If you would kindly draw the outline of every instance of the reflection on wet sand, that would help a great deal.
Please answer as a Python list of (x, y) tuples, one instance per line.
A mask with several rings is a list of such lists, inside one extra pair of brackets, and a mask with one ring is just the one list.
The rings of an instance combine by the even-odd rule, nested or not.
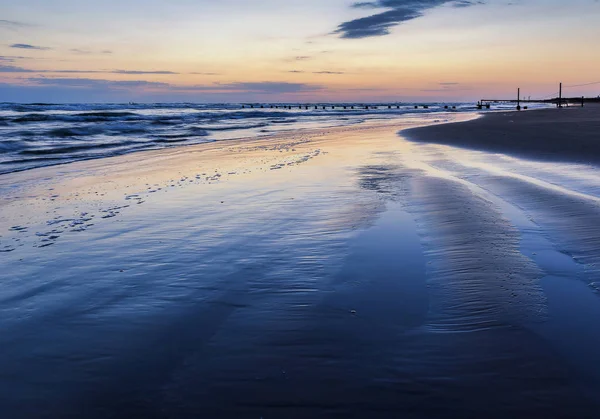
[[(584, 380), (568, 349), (557, 345), (569, 328), (555, 322), (557, 308), (541, 279), (559, 270), (536, 259), (537, 252), (560, 253), (570, 249), (586, 270), (576, 279), (582, 284), (593, 284), (595, 229), (580, 241), (572, 239), (551, 208), (538, 204), (549, 192), (545, 189), (532, 195), (526, 180), (514, 181), (514, 174), (531, 175), (533, 169), (521, 160), (500, 160), (489, 154), (407, 142), (396, 134), (402, 128), (433, 121), (415, 117), (396, 124), (376, 123), (358, 127), (306, 131), (249, 142), (240, 141), (137, 154), (3, 176), (0, 227), (4, 271), (0, 328), (0, 405), (8, 417), (349, 417), (529, 417), (533, 415), (594, 417), (598, 407), (591, 395), (600, 381), (592, 372)], [(585, 185), (592, 173), (581, 166), (570, 166), (569, 176), (552, 183), (570, 190), (593, 194)], [(596, 217), (594, 204), (564, 201), (559, 210), (584, 211), (588, 221)], [(535, 166), (536, 180), (553, 171), (541, 163)], [(553, 240), (528, 240), (537, 227)], [(593, 371), (594, 352), (585, 353)], [(539, 219), (533, 227), (521, 220)], [(503, 189), (507, 181), (519, 183)]]

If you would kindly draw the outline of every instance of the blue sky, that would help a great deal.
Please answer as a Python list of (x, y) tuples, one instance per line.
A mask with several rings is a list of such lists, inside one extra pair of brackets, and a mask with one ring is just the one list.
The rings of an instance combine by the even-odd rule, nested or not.
[[(600, 2), (594, 0), (385, 0), (362, 1), (338, 0), (172, 0), (120, 1), (28, 0), (12, 1), (0, 0), (0, 101), (43, 102), (184, 101), (205, 102), (267, 101), (430, 100), (473, 100), (490, 95), (506, 97), (521, 87), (525, 95), (540, 97), (555, 94), (559, 80), (570, 86), (600, 81), (600, 48), (595, 44), (600, 37)], [(568, 88), (567, 95), (600, 95), (600, 84)]]

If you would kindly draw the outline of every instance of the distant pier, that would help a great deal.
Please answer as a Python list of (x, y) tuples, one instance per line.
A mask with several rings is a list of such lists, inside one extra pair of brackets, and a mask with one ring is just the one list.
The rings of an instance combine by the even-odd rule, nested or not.
[(418, 109), (428, 109), (436, 106), (444, 110), (456, 109), (456, 105), (444, 104), (438, 103), (434, 105), (425, 103), (421, 104), (391, 103), (334, 103), (323, 103), (303, 104), (299, 103), (291, 104), (254, 103), (244, 103), (239, 105), (243, 109), (284, 109), (291, 110), (295, 109), (304, 110), (354, 110), (398, 110), (404, 107), (407, 109), (411, 108)]

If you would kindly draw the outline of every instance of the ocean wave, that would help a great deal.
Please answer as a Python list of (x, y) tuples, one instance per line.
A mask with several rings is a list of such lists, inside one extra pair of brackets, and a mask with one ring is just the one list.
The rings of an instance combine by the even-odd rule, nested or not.
[(103, 133), (100, 128), (92, 127), (72, 127), (68, 128), (66, 127), (64, 128), (58, 128), (49, 130), (45, 134), (51, 137), (67, 137), (86, 136)]
[(275, 119), (268, 121), (271, 123), (278, 124), (291, 123), (295, 123), (299, 121), (296, 119), (282, 118), (284, 119)]
[(123, 111), (123, 112), (114, 111), (108, 112), (102, 112), (99, 111), (95, 112), (91, 112), (77, 113), (73, 116), (85, 117), (89, 117), (110, 118), (119, 118), (131, 116), (139, 116), (136, 113)]
[(261, 128), (269, 126), (270, 123), (264, 122), (262, 123), (247, 124), (237, 125), (222, 125), (208, 126), (196, 127), (200, 130), (213, 131), (222, 131), (241, 130), (245, 130), (252, 129)]
[(40, 122), (49, 121), (54, 119), (57, 117), (50, 114), (28, 114), (21, 117), (15, 118), (10, 122), (17, 123), (21, 123)]
[(236, 111), (230, 112), (227, 116), (231, 119), (237, 119), (260, 118), (273, 118), (280, 117), (278, 118), (288, 117), (295, 112), (292, 111), (290, 112), (268, 111)]
[(22, 141), (12, 140), (2, 140), (4, 141), (0, 141), (0, 151), (3, 152), (9, 152), (21, 150), (23, 148), (23, 144)]
[[(0, 103), (0, 131), (1, 173), (24, 170), (47, 165), (108, 156), (143, 150), (255, 136), (280, 132), (295, 127), (320, 126), (324, 127), (341, 126), (377, 119), (394, 119), (406, 114), (418, 115), (444, 111), (444, 104), (430, 104), (428, 110), (421, 107), (414, 109), (415, 104), (395, 105), (391, 107), (380, 105), (378, 109), (373, 109), (374, 104), (358, 104), (354, 103), (309, 105), (291, 104), (267, 104), (262, 107), (237, 104), (152, 103), (148, 104), (120, 104), (116, 103), (96, 104), (60, 104), (44, 103), (24, 104)], [(456, 106), (458, 111), (476, 111), (474, 104), (447, 104)], [(282, 109), (291, 105), (293, 109)]]
[(163, 126), (171, 126), (176, 125), (182, 121), (180, 119), (176, 119), (172, 118), (174, 119), (157, 119), (152, 121), (151, 123), (152, 125)]
[(33, 113), (13, 118), (10, 122), (17, 124), (27, 124), (43, 122), (108, 122), (116, 120), (138, 120), (142, 121), (147, 120), (156, 120), (154, 116), (149, 117), (131, 112), (91, 112), (89, 113), (79, 113), (67, 114), (61, 113), (57, 114), (51, 113)]
[(194, 129), (192, 128), (185, 132), (181, 133), (158, 134), (154, 135), (155, 138), (166, 139), (188, 138), (193, 137), (201, 137), (208, 136), (209, 132), (203, 129)]
[(191, 140), (190, 136), (176, 136), (174, 137), (165, 137), (154, 140), (154, 143), (164, 144), (183, 143), (187, 142)]
[(50, 148), (41, 148), (24, 150), (19, 153), (22, 155), (64, 155), (81, 152), (81, 151), (98, 150), (122, 147), (126, 147), (133, 145), (140, 144), (139, 142), (131, 141), (124, 141), (126, 142), (114, 143), (105, 143), (87, 144), (83, 143), (79, 145), (58, 146)]

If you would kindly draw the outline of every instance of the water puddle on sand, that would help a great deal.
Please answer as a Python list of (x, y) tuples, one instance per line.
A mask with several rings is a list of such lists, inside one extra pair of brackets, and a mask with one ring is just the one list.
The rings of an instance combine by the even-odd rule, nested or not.
[(600, 300), (590, 287), (584, 283), (585, 270), (583, 265), (577, 263), (572, 257), (557, 250), (556, 246), (546, 238), (542, 230), (525, 216), (523, 212), (505, 203), (502, 208), (520, 230), (522, 235), (521, 248), (522, 253), (531, 259), (543, 270), (545, 275), (541, 280), (541, 285), (547, 300), (547, 316), (546, 321), (529, 325), (531, 329), (549, 342), (556, 350), (577, 372), (581, 389), (594, 399), (600, 390), (600, 332), (598, 326), (600, 315)]
[[(472, 195), (490, 203), (491, 207), (487, 214), (497, 210), (499, 218), (504, 218), (518, 236), (515, 249), (540, 270), (529, 275), (539, 287), (540, 301), (520, 301), (518, 305), (533, 308), (535, 316), (522, 317), (519, 325), (540, 338), (541, 348), (531, 353), (540, 361), (543, 354), (556, 354), (545, 361), (547, 370), (559, 362), (567, 367), (559, 375), (567, 378), (568, 386), (584, 395), (596, 406), (595, 411), (600, 411), (597, 396), (600, 392), (600, 330), (597, 325), (600, 314), (600, 300), (594, 290), (598, 275), (597, 226), (597, 170), (593, 167), (565, 164), (560, 166), (539, 162), (532, 162), (487, 153), (440, 146), (425, 145), (419, 148), (421, 153), (417, 161), (410, 162), (412, 166), (433, 176), (468, 188)], [(527, 352), (530, 342), (520, 341), (521, 349), (514, 353)], [(487, 302), (489, 306), (495, 305), (500, 298), (494, 298)], [(482, 299), (478, 297), (469, 299), (469, 304)], [(478, 237), (484, 237), (486, 230), (482, 230)], [(539, 370), (535, 375), (539, 378), (543, 375)], [(465, 250), (466, 245), (462, 244), (458, 250)], [(483, 255), (488, 252), (482, 247)]]
[[(532, 162), (478, 152), (444, 149), (448, 154), (448, 160), (439, 159), (435, 161), (436, 170), (468, 186), (473, 192), (492, 202), (520, 233), (520, 252), (536, 264), (541, 270), (540, 285), (546, 300), (543, 316), (540, 320), (528, 323), (527, 327), (546, 341), (575, 372), (573, 382), (592, 400), (596, 399), (600, 388), (600, 330), (597, 323), (600, 318), (600, 300), (589, 283), (594, 278), (595, 270), (594, 264), (584, 264), (571, 255), (559, 250), (564, 244), (566, 236), (544, 227), (572, 222), (576, 215), (569, 213), (570, 207), (565, 206), (563, 213), (550, 210), (556, 202), (546, 202), (536, 195), (520, 192), (519, 187), (527, 188), (531, 185), (537, 185), (542, 193), (546, 190), (585, 201), (592, 212), (597, 198), (594, 194), (598, 191), (590, 187), (590, 179), (596, 179), (597, 174), (594, 168), (564, 164), (561, 171), (554, 172), (555, 166), (539, 162)], [(512, 189), (498, 187), (499, 183), (489, 181), (494, 175), (498, 179), (521, 179), (522, 185), (514, 183)], [(518, 174), (535, 168), (535, 175), (541, 179), (548, 178), (557, 183), (552, 184)], [(583, 239), (594, 239), (594, 226), (590, 225), (588, 231), (581, 231)], [(585, 254), (590, 261), (595, 255)], [(540, 225), (535, 222), (539, 219), (545, 224)]]
[(429, 306), (425, 270), (426, 263), (413, 218), (396, 203), (387, 203), (387, 209), (377, 220), (373, 226), (358, 236), (350, 246), (350, 253), (337, 277), (335, 294), (331, 299), (331, 304), (343, 308), (356, 316), (358, 323), (367, 328), (366, 335), (372, 335), (382, 328), (396, 327), (397, 331), (419, 326), (425, 322)]

